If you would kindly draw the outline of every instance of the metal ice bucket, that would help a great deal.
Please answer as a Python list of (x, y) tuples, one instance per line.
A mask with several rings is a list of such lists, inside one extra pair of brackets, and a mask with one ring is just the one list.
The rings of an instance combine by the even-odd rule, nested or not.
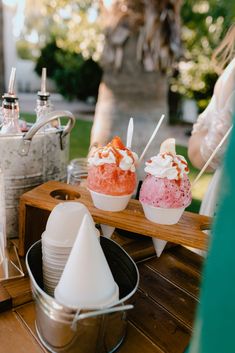
[[(66, 169), (69, 158), (69, 134), (75, 122), (75, 118), (72, 113), (65, 111), (53, 111), (47, 115), (47, 117), (43, 122), (35, 123), (26, 134), (14, 135), (0, 135), (0, 164), (4, 173), (5, 185), (6, 210), (7, 236), (12, 237), (18, 236), (18, 208), (19, 198), (22, 194), (39, 185), (49, 180), (53, 180), (66, 181)], [(55, 129), (43, 132), (39, 131), (46, 123), (62, 117), (68, 118), (69, 120), (67, 125), (59, 129)]]
[(70, 353), (110, 353), (115, 351), (121, 344), (125, 338), (127, 319), (126, 311), (134, 306), (130, 305), (132, 295), (137, 291), (139, 280), (139, 275), (138, 270), (134, 262), (129, 256), (121, 247), (111, 240), (101, 237), (101, 245), (115, 280), (119, 287), (120, 295), (120, 299), (115, 306), (102, 310), (77, 312), (73, 309), (64, 306), (60, 304), (53, 298), (44, 292), (43, 287), (42, 264), (41, 241), (36, 242), (28, 251), (26, 257), (26, 265), (30, 277), (32, 289), (36, 304), (36, 329), (39, 337), (44, 346), (51, 352)]

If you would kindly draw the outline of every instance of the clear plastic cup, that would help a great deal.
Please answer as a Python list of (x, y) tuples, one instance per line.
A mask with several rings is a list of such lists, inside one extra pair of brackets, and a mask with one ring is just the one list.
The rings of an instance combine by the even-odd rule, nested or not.
[(73, 185), (84, 185), (86, 181), (88, 174), (87, 159), (85, 158), (78, 158), (70, 161), (69, 165), (67, 167), (67, 183)]

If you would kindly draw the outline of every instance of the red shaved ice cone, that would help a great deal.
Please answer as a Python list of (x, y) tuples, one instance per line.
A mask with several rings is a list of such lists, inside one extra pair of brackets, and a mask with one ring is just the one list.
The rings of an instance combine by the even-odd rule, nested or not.
[(108, 145), (97, 149), (88, 161), (89, 165), (88, 172), (87, 185), (92, 197), (94, 205), (98, 208), (109, 211), (122, 211), (126, 206), (131, 196), (135, 189), (137, 180), (136, 179), (135, 165), (138, 158), (136, 154), (125, 147), (119, 137), (115, 137)]

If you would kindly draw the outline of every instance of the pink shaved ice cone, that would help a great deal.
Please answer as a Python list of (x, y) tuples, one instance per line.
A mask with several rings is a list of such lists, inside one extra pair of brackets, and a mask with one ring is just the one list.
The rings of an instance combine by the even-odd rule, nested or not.
[(169, 225), (177, 223), (181, 217), (185, 208), (191, 203), (192, 198), (191, 193), (191, 189), (189, 180), (186, 173), (183, 178), (179, 180), (170, 180), (166, 178), (158, 178), (151, 175), (147, 175), (144, 181), (140, 191), (140, 201), (143, 207), (146, 218), (153, 222), (161, 224), (165, 224)]
[[(152, 222), (167, 225), (172, 225), (177, 223), (180, 219), (185, 209), (191, 202), (191, 186), (187, 175), (189, 171), (187, 163), (183, 156), (176, 154), (175, 145), (175, 139), (171, 138), (164, 141), (161, 145), (160, 152), (157, 156), (153, 156), (146, 164), (145, 170), (147, 175), (142, 185), (139, 198), (144, 211), (145, 217)], [(167, 242), (163, 239), (153, 238), (153, 243), (158, 257), (160, 256)]]
[(185, 174), (183, 178), (179, 180), (170, 180), (166, 178), (158, 178), (148, 174), (145, 179), (141, 188), (140, 193), (140, 202), (154, 207), (167, 208), (186, 208), (190, 204), (192, 199), (191, 192), (191, 188), (189, 180), (187, 175)]

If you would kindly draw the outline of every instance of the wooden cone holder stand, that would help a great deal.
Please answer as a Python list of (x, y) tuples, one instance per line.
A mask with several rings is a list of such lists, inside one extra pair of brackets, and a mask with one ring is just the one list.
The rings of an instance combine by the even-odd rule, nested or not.
[(185, 212), (178, 223), (174, 225), (162, 225), (153, 223), (145, 218), (142, 207), (139, 201), (131, 199), (126, 209), (120, 212), (108, 212), (97, 209), (93, 204), (89, 193), (84, 187), (71, 185), (55, 181), (50, 181), (41, 185), (22, 195), (20, 199), (19, 218), (19, 255), (24, 256), (29, 247), (37, 240), (40, 239), (41, 235), (45, 228), (47, 218), (52, 209), (60, 202), (73, 201), (77, 201), (82, 203), (88, 208), (96, 223), (109, 225), (123, 230), (150, 237), (154, 237), (171, 242), (204, 250), (207, 248), (208, 236), (203, 230), (209, 229), (211, 220), (209, 217), (204, 216), (188, 212)]

